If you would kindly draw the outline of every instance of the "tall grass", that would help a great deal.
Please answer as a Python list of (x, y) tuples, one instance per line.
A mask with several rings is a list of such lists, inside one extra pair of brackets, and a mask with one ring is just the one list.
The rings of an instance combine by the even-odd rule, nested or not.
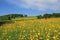
[(28, 20), (14, 21), (13, 22), (15, 23), (8, 23), (10, 24), (7, 23), (2, 26), (0, 26), (0, 40), (60, 40), (60, 18), (52, 18), (48, 19), (40, 19)]

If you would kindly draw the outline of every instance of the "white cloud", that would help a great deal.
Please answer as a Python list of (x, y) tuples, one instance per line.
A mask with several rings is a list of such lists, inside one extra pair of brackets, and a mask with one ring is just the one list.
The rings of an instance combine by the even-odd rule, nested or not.
[(47, 9), (56, 10), (60, 9), (60, 1), (58, 0), (6, 0), (7, 2), (17, 5), (19, 7), (28, 8), (40, 10), (46, 10)]

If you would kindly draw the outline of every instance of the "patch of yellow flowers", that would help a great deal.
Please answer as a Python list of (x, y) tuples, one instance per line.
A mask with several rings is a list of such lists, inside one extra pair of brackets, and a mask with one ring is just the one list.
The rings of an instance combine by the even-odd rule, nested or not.
[(0, 40), (60, 40), (60, 18), (52, 18), (48, 19), (39, 19), (29, 20), (15, 21), (14, 23), (6, 24), (0, 27)]

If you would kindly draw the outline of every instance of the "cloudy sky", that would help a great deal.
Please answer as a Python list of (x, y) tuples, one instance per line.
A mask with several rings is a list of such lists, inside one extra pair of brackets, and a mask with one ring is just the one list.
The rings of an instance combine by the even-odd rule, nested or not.
[(59, 13), (60, 11), (60, 0), (0, 0), (0, 15), (3, 15), (12, 13), (16, 14), (14, 13), (22, 14), (26, 14), (30, 16), (33, 15), (37, 15), (47, 13)]

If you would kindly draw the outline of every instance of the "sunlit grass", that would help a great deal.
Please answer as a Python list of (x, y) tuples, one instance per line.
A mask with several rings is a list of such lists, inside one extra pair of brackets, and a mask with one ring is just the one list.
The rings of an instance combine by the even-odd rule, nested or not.
[(60, 18), (52, 18), (48, 19), (40, 19), (28, 20), (14, 21), (13, 22), (15, 23), (11, 23), (7, 24), (7, 23), (1, 26), (0, 27), (0, 40), (60, 40)]

